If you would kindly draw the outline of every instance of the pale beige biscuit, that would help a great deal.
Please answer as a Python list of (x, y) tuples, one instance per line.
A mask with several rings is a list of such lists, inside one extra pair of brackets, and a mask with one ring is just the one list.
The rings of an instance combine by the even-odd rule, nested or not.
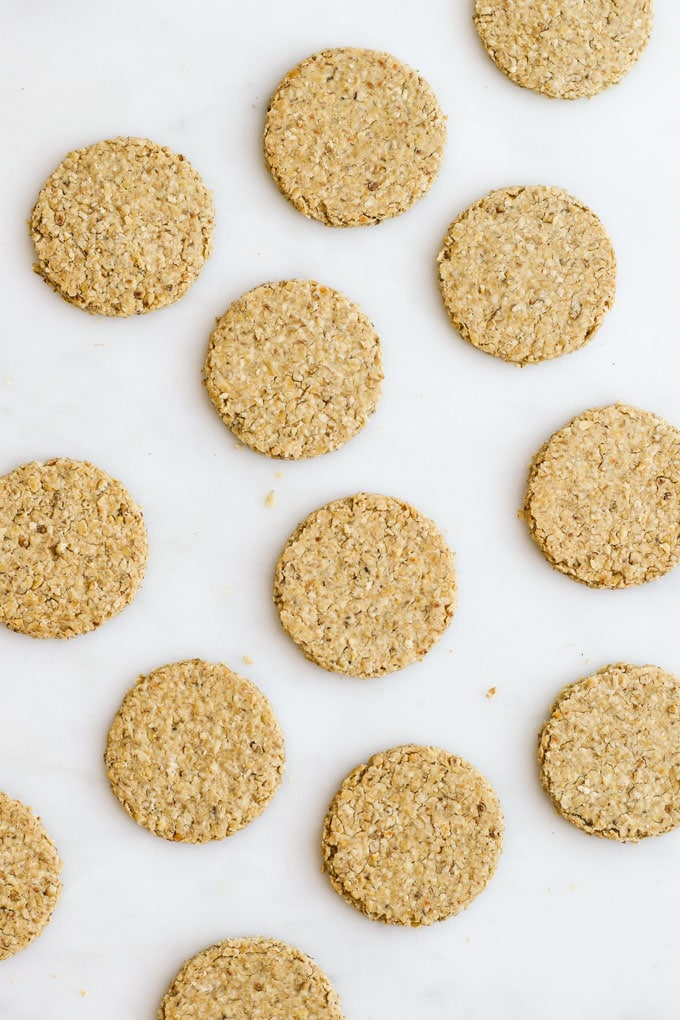
[(652, 413), (620, 404), (585, 411), (555, 433), (537, 453), (531, 465), (522, 515), (532, 536), (547, 559), (558, 570), (594, 588), (621, 588), (640, 584), (658, 578), (672, 569), (680, 559), (680, 431)]
[(326, 670), (363, 678), (376, 677), (403, 668), (426, 655), (450, 623), (456, 606), (457, 589), (453, 555), (437, 526), (412, 506), (393, 497), (361, 493), (329, 503), (308, 516), (298, 527), (285, 546), (275, 571), (274, 598), (283, 626), (308, 658)]
[(538, 756), (542, 785), (563, 817), (588, 833), (629, 843), (664, 833), (680, 826), (680, 680), (657, 666), (610, 665), (566, 688), (559, 695), (539, 737)]
[(428, 192), (440, 169), (446, 141), (446, 122), (432, 89), (416, 71), (389, 54), (368, 49), (340, 48), (316, 53), (295, 67), (280, 83), (270, 101), (265, 120), (264, 145), (266, 163), (281, 191), (301, 213), (331, 226), (353, 226), (377, 223), (406, 211)]
[(264, 938), (242, 938), (228, 940), (202, 951), (184, 964), (162, 1001), (156, 1020), (257, 1020), (343, 1020), (339, 998), (329, 979), (314, 961), (300, 950), (280, 941)]
[(39, 936), (49, 921), (61, 894), (60, 875), (62, 864), (54, 844), (30, 809), (20, 802), (0, 792), (0, 960), (8, 958), (23, 949)]
[(335, 450), (360, 431), (377, 408), (383, 375), (380, 341), (369, 319), (356, 304), (339, 292), (311, 280), (288, 280), (259, 286), (235, 301), (221, 318), (211, 336), (204, 369), (208, 393), (222, 419), (243, 442), (268, 456), (292, 459), (312, 457)]
[(613, 246), (597, 215), (562, 189), (540, 186), (499, 189), (466, 209), (450, 226), (437, 259), (441, 294), (451, 321), (465, 339), (487, 353), (521, 365), (551, 359), (576, 350), (588, 342), (599, 327), (614, 298), (616, 281), (616, 260)]
[(36, 271), (66, 300), (95, 314), (127, 316), (162, 308), (180, 299), (199, 275), (211, 251), (214, 217), (212, 198), (194, 167), (183, 156), (144, 138), (119, 138), (100, 142), (68, 154), (44, 184), (31, 216), (30, 228), (37, 255)]
[(514, 0), (476, 0), (474, 19), (484, 46), (496, 65), (515, 83), (553, 98), (574, 99), (593, 96), (619, 82), (637, 61), (648, 42), (652, 28), (653, 0)]
[(504, 821), (498, 798), (489, 783), (473, 766), (444, 750), (407, 744), (375, 755), (349, 773), (332, 801), (324, 823), (322, 842), (324, 867), (335, 890), (369, 918), (392, 924), (419, 926), (441, 921), (463, 910), (482, 891), (495, 872), (502, 847)]
[(154, 834), (169, 840), (199, 843), (228, 837), (260, 816), (280, 785), (285, 761), (283, 735), (268, 699), (254, 684), (221, 665), (194, 659), (163, 666), (138, 679), (126, 695), (110, 729), (104, 761), (113, 792), (131, 817)]
[(143, 579), (148, 553), (146, 532), (141, 510), (120, 482), (88, 462), (62, 458), (28, 463), (0, 478), (0, 621), (14, 630), (39, 638), (67, 638), (88, 632), (123, 610), (133, 599)]

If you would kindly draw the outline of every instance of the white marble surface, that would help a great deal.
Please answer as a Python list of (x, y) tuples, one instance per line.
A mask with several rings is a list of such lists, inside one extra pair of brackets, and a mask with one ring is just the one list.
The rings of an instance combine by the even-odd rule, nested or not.
[[(149, 1020), (182, 960), (225, 936), (264, 933), (296, 943), (320, 961), (337, 985), (348, 1020), (570, 1019), (669, 1020), (676, 1017), (680, 832), (630, 847), (589, 838), (559, 819), (540, 791), (534, 761), (536, 732), (560, 686), (612, 660), (652, 661), (680, 674), (680, 570), (642, 590), (594, 592), (558, 575), (544, 563), (516, 517), (530, 455), (554, 428), (588, 406), (621, 399), (655, 411), (679, 424), (677, 315), (679, 4), (660, 0), (651, 47), (621, 86), (589, 102), (554, 103), (513, 86), (489, 62), (475, 37), (469, 0), (223, 3), (219, 0), (5, 0), (0, 48), (2, 155), (0, 162), (0, 472), (31, 459), (60, 455), (90, 459), (122, 479), (145, 509), (152, 551), (144, 587), (133, 606), (93, 634), (63, 643), (37, 641), (0, 629), (0, 787), (35, 807), (64, 856), (64, 893), (51, 924), (30, 949), (0, 965), (1, 1020)], [(406, 497), (439, 522), (457, 553), (461, 604), (450, 631), (423, 663), (384, 680), (362, 683), (328, 675), (306, 662), (280, 629), (270, 595), (272, 570), (281, 545), (300, 518), (323, 502), (363, 488)], [(31, 270), (32, 251), (25, 224), (42, 181), (68, 150), (116, 134), (146, 135), (188, 155), (214, 191), (218, 217), (214, 256), (186, 299), (168, 310), (131, 320), (94, 319), (62, 302)], [(282, 74), (307, 54), (329, 45), (369, 46), (389, 50), (423, 71), (450, 117), (446, 165), (430, 195), (409, 214), (376, 228), (333, 232), (298, 215), (279, 194), (263, 167), (260, 136), (266, 101)], [(495, 783), (507, 817), (506, 848), (495, 880), (465, 914), (426, 930), (399, 930), (369, 922), (343, 902), (319, 873), (319, 831), (326, 804), (346, 771), (375, 751), (405, 741), (437, 743), (472, 760)], [(109, 791), (101, 760), (106, 732), (123, 693), (139, 673), (188, 655), (224, 661), (256, 681), (271, 698), (287, 735), (288, 769), (280, 794), (258, 822), (224, 843), (199, 847), (166, 844), (132, 823)], [(314, 275), (362, 303), (384, 341), (386, 383), (380, 410), (360, 437), (324, 460), (284, 465), (237, 448), (201, 389), (200, 367), (212, 320), (242, 291), (267, 279)], [(617, 303), (591, 346), (560, 361), (520, 370), (473, 351), (450, 328), (438, 296), (433, 260), (447, 224), (464, 206), (494, 187), (531, 181), (563, 185), (598, 211), (615, 241), (620, 265)]]

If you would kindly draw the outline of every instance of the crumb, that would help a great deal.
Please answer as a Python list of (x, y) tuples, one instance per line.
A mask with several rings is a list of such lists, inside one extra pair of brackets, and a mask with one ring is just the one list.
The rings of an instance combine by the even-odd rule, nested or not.
[(276, 500), (276, 495), (274, 490), (271, 490), (267, 495), (265, 500), (265, 504), (268, 508), (272, 508), (275, 504)]
[(80, 994), (83, 998), (87, 995), (86, 990), (85, 990), (81, 988), (80, 990)]
[(275, 473), (275, 477), (279, 479), (283, 478), (283, 473), (281, 470), (277, 470)]
[(494, 698), (497, 692), (497, 691), (496, 687), (490, 687), (487, 692), (486, 695), (486, 699), (490, 699)]
[(247, 655), (244, 655), (243, 658), (244, 663), (248, 665), (252, 665), (254, 663), (254, 659)]

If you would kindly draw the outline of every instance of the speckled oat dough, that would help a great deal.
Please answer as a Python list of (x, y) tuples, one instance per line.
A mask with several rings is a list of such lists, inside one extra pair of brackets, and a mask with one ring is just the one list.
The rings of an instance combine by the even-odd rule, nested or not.
[(537, 453), (530, 469), (523, 515), (532, 536), (551, 565), (576, 580), (596, 588), (621, 588), (641, 584), (659, 577), (671, 570), (680, 560), (680, 431), (650, 412), (620, 404), (585, 411), (555, 433)]
[(311, 457), (336, 450), (361, 430), (379, 402), (383, 374), (380, 341), (371, 323), (361, 309), (341, 293), (311, 280), (290, 280), (261, 285), (235, 301), (218, 323), (210, 339), (205, 365), (205, 378), (210, 397), (222, 419), (244, 443), (269, 456), (291, 459)]
[(369, 918), (392, 924), (419, 926), (441, 921), (463, 910), (481, 892), (495, 872), (502, 847), (504, 821), (496, 794), (482, 775), (467, 762), (439, 748), (405, 745), (376, 755), (349, 773), (332, 802), (324, 823), (322, 842), (324, 867), (335, 890)]
[(404, 501), (385, 496), (361, 493), (330, 503), (309, 515), (290, 537), (275, 568), (274, 597), (283, 626), (308, 658), (326, 670), (363, 678), (377, 677), (405, 667), (424, 656), (449, 625), (456, 606), (456, 579), (453, 554), (435, 524)]
[(639, 58), (649, 39), (653, 19), (652, 0), (548, 0), (476, 0), (474, 20), (485, 48), (498, 67), (515, 83), (553, 98), (575, 99), (592, 96), (619, 82)]
[(40, 822), (24, 804), (0, 792), (0, 960), (10, 957), (27, 946), (40, 935), (50, 919), (61, 893), (60, 875), (62, 864), (55, 846), (42, 827)]
[(343, 1020), (339, 999), (329, 979), (312, 959), (298, 949), (279, 941), (263, 938), (245, 938), (225, 941), (203, 951), (185, 963), (164, 998), (158, 1013), (158, 1020), (254, 1020)]
[(147, 538), (141, 510), (121, 483), (90, 463), (61, 458), (24, 465), (0, 478), (0, 620), (12, 629), (37, 638), (65, 638), (87, 633), (121, 611), (132, 601), (142, 581), (147, 561)]
[(616, 280), (616, 257), (610, 240), (596, 214), (560, 188), (540, 186), (499, 189), (466, 209), (450, 226), (437, 259), (441, 294), (451, 321), (465, 339), (487, 353), (521, 365), (554, 358), (582, 347), (597, 330), (614, 299)]
[(98, 315), (127, 316), (162, 308), (181, 298), (198, 276), (211, 251), (214, 215), (211, 196), (194, 167), (182, 156), (143, 138), (119, 138), (100, 142), (68, 154), (42, 187), (29, 224), (37, 255), (36, 271), (66, 300)]
[(252, 683), (229, 670), (226, 666), (196, 659), (167, 665), (139, 678), (126, 695), (109, 733), (104, 762), (113, 791), (132, 818), (155, 834), (169, 840), (199, 843), (228, 837), (260, 816), (280, 785), (285, 760), (283, 735), (267, 697)]
[(432, 89), (416, 71), (387, 53), (367, 49), (342, 48), (326, 50), (307, 58), (281, 81), (270, 102), (265, 121), (264, 144), (265, 160), (279, 188), (301, 213), (331, 226), (353, 226), (378, 223), (407, 210), (428, 192), (441, 166), (446, 138), (445, 120)]
[(539, 737), (538, 757), (542, 784), (561, 815), (586, 832), (627, 843), (664, 833), (680, 825), (680, 681), (659, 667), (618, 664), (605, 667), (596, 673), (562, 690)]

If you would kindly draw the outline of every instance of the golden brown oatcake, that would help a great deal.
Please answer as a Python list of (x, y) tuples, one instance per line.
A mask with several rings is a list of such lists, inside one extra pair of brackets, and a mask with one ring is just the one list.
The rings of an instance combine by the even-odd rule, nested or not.
[(456, 606), (456, 578), (453, 555), (436, 524), (405, 502), (388, 496), (361, 493), (330, 503), (309, 515), (298, 527), (285, 546), (275, 571), (274, 598), (283, 626), (308, 658), (326, 670), (363, 678), (376, 677), (398, 670), (424, 657), (449, 625)]
[(523, 513), (529, 531), (548, 561), (558, 570), (594, 588), (623, 588), (655, 579), (670, 571), (680, 559), (680, 431), (653, 413), (620, 404), (585, 411), (555, 433), (536, 454), (530, 469)]
[(158, 1013), (158, 1020), (254, 1020), (343, 1020), (339, 999), (329, 979), (312, 959), (298, 949), (279, 941), (263, 938), (230, 939), (203, 951), (184, 964), (164, 998)]
[(124, 317), (159, 309), (180, 299), (199, 275), (211, 251), (214, 217), (212, 198), (194, 167), (182, 156), (143, 138), (116, 138), (69, 153), (43, 185), (29, 224), (38, 259), (35, 269), (64, 299), (93, 313)]
[(463, 910), (481, 892), (495, 872), (502, 847), (504, 821), (496, 794), (482, 775), (467, 762), (439, 748), (406, 745), (375, 755), (350, 773), (334, 797), (324, 823), (322, 842), (324, 867), (335, 890), (369, 918), (392, 924), (419, 926), (441, 921)]
[(61, 893), (60, 875), (62, 864), (55, 846), (42, 827), (40, 822), (24, 804), (0, 792), (0, 960), (8, 958), (28, 946), (43, 930), (49, 921)]
[(315, 53), (292, 70), (280, 83), (270, 101), (265, 121), (264, 146), (266, 163), (280, 189), (301, 213), (331, 226), (353, 226), (377, 223), (406, 211), (429, 190), (441, 166), (446, 138), (445, 120), (432, 89), (416, 71), (389, 54), (368, 49), (342, 48)]
[(361, 430), (378, 405), (383, 375), (380, 341), (370, 321), (357, 305), (339, 292), (310, 280), (288, 280), (259, 286), (235, 301), (221, 318), (211, 336), (205, 363), (206, 384), (212, 401), (223, 420), (244, 443), (269, 456), (293, 459), (311, 457), (337, 449)]
[(614, 300), (616, 277), (616, 261), (613, 246), (599, 219), (590, 209), (561, 189), (543, 186), (501, 188), (471, 206), (451, 224), (437, 259), (441, 294), (452, 323), (467, 340), (485, 352), (522, 365), (550, 359), (578, 349), (591, 339)]
[(125, 608), (133, 599), (141, 583), (147, 562), (147, 541), (142, 512), (122, 484), (89, 462), (61, 458), (26, 464), (0, 478), (0, 620), (12, 629), (39, 638), (66, 638), (89, 632)]
[(592, 96), (619, 82), (635, 63), (646, 46), (652, 29), (653, 0), (514, 0), (476, 0), (474, 20), (485, 48), (498, 67), (515, 83), (550, 97), (573, 99)]
[(633, 843), (644, 837), (662, 834), (680, 825), (680, 680), (656, 666), (610, 665), (562, 690), (539, 737), (538, 757), (542, 784), (562, 817), (590, 834)]

